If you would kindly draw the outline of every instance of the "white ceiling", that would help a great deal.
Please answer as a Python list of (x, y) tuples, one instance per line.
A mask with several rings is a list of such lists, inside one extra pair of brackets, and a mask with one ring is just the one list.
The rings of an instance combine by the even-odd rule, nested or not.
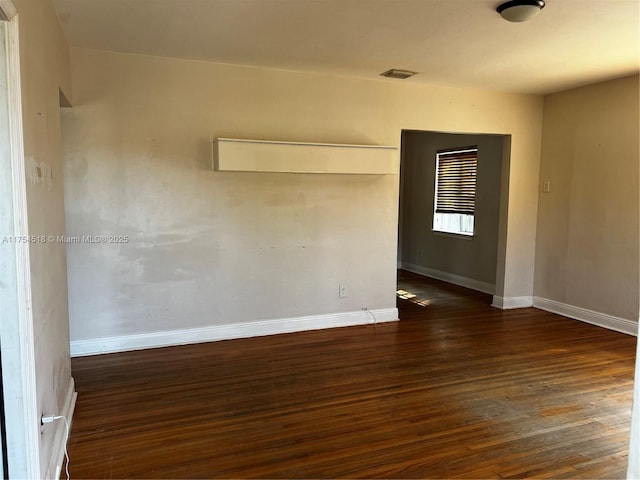
[(547, 5), (537, 17), (526, 23), (508, 23), (494, 11), (500, 0), (53, 0), (70, 45), (113, 51), (205, 60), (224, 63), (377, 78), (379, 73), (391, 68), (412, 70), (421, 73), (408, 80), (382, 80), (425, 83), (512, 92), (544, 94), (598, 81), (636, 73), (639, 68), (640, 0), (547, 0)]

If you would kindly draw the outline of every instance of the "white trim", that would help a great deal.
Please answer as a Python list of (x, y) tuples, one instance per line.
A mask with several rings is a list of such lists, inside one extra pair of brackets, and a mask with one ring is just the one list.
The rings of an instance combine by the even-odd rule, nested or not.
[(540, 297), (533, 297), (533, 306), (540, 309), (574, 319), (633, 336), (638, 336), (638, 322), (587, 309)]
[(276, 319), (185, 329), (143, 333), (109, 337), (75, 340), (71, 341), (71, 356), (74, 357), (152, 348), (261, 336), (357, 325), (398, 321), (398, 308), (388, 308), (375, 310), (338, 313), (291, 318)]
[(18, 13), (12, 1), (13, 0), (0, 0), (0, 17), (5, 21), (11, 21)]
[[(5, 389), (5, 405), (9, 475), (13, 478), (40, 478), (39, 418), (35, 372), (35, 359), (31, 288), (29, 244), (18, 241), (15, 245), (15, 302), (11, 306), (15, 313), (11, 324), (4, 324), (1, 332), (3, 345), (10, 345), (12, 354), (9, 359), (4, 356), (7, 352), (3, 347), (3, 380)], [(13, 15), (12, 21), (6, 23), (6, 45), (9, 137), (10, 149), (13, 231), (14, 236), (28, 236), (27, 198), (23, 137), (21, 77), (20, 72), (19, 19), (10, 1), (3, 0), (0, 5), (6, 17)], [(4, 360), (10, 360), (9, 365)]]
[(627, 476), (628, 479), (636, 479), (640, 478), (640, 341), (636, 341), (636, 360), (635, 365), (634, 388), (632, 410), (632, 417), (630, 429), (630, 435)]
[(434, 235), (468, 241), (473, 241), (476, 236), (472, 233), (457, 233), (438, 230), (431, 228), (431, 233)]
[(474, 290), (493, 295), (495, 292), (495, 285), (487, 282), (480, 281), (466, 277), (437, 270), (406, 262), (402, 262), (400, 267), (403, 269), (418, 274), (443, 281)]
[[(52, 424), (56, 429), (54, 436), (51, 453), (46, 473), (45, 478), (55, 480), (59, 479), (64, 459), (65, 446), (68, 441), (67, 432), (64, 421), (58, 421)], [(74, 380), (72, 377), (70, 383), (61, 413), (56, 413), (56, 415), (60, 415), (65, 417), (69, 423), (69, 433), (70, 430), (77, 397), (75, 390)], [(53, 412), (44, 412), (45, 415), (49, 414), (53, 414)], [(53, 475), (49, 474), (54, 471)]]
[(492, 306), (498, 308), (505, 310), (508, 309), (527, 308), (533, 306), (533, 296), (504, 297), (494, 295), (493, 297)]
[[(23, 406), (24, 450), (21, 454), (25, 456), (27, 478), (36, 478), (41, 475), (39, 456), (39, 422), (35, 370), (36, 372), (32, 306), (29, 243), (16, 243), (17, 256), (16, 260), (18, 295), (18, 321), (20, 325), (20, 332), (19, 336), (21, 361)], [(17, 15), (7, 24), (8, 40), (8, 85), (9, 97), (8, 102), (10, 126), (14, 199), (14, 218), (16, 235), (29, 236), (28, 225), (27, 201), (22, 110), (22, 99), (20, 65), (19, 30), (19, 16)], [(11, 453), (8, 458), (11, 462)], [(11, 463), (9, 469), (11, 475)]]

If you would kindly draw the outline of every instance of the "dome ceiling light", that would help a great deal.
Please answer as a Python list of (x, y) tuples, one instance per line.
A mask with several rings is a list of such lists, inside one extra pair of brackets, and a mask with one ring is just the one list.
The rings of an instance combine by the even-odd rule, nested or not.
[(522, 22), (527, 21), (536, 16), (545, 6), (545, 0), (512, 0), (501, 4), (495, 9), (502, 17), (504, 19), (511, 22)]

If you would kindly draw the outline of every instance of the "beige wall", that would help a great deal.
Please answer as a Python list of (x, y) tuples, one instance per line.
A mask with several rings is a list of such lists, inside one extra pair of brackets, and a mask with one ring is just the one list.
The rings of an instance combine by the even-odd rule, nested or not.
[[(59, 105), (59, 87), (69, 96), (71, 92), (69, 50), (50, 0), (13, 0), (19, 15), (25, 165), (27, 172), (27, 192), (28, 226), (30, 235), (63, 235), (65, 230), (61, 149), (61, 123)], [(32, 310), (33, 314), (38, 405), (40, 412), (54, 414), (61, 413), (67, 393), (71, 385), (68, 326), (67, 281), (65, 244), (49, 242), (30, 244)], [(41, 439), (40, 455), (43, 478), (49, 463), (54, 433), (57, 427), (45, 429)], [(50, 181), (45, 177), (51, 172)]]
[[(485, 289), (492, 292), (496, 282), (497, 248), (499, 228), (503, 146), (503, 137), (494, 135), (465, 135), (429, 132), (405, 132), (403, 139), (401, 218), (400, 239), (401, 243), (400, 258), (404, 268), (414, 269), (419, 274), (422, 267), (446, 274), (451, 274), (482, 283)], [(474, 221), (474, 235), (470, 237), (442, 234), (432, 230), (434, 211), (436, 156), (438, 150), (458, 148), (473, 145), (478, 146), (478, 159), (476, 197)]]
[(536, 255), (535, 292), (536, 296), (634, 321), (638, 320), (639, 265), (638, 248), (639, 240), (638, 209), (639, 119), (638, 77), (635, 76), (567, 91), (545, 97), (540, 182), (551, 181), (551, 193), (540, 193)]
[[(72, 340), (329, 313), (394, 307), (398, 194), (398, 176), (314, 175), (210, 172), (211, 139), (221, 137), (399, 146), (402, 129), (513, 134), (511, 205), (508, 230), (507, 294), (531, 295), (532, 285), (542, 98), (415, 85), (387, 80), (376, 81), (231, 66), (201, 62), (73, 49), (74, 108), (64, 115), (65, 196), (68, 235), (110, 233), (130, 236), (130, 243), (119, 245), (68, 245)], [(338, 299), (338, 283), (349, 284), (349, 298)]]

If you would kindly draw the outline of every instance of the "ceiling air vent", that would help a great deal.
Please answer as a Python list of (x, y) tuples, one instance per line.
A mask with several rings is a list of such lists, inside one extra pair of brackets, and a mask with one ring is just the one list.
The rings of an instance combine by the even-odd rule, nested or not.
[(406, 79), (412, 76), (416, 75), (417, 72), (410, 71), (406, 70), (396, 69), (391, 69), (389, 70), (384, 72), (379, 75), (390, 78), (402, 79)]

